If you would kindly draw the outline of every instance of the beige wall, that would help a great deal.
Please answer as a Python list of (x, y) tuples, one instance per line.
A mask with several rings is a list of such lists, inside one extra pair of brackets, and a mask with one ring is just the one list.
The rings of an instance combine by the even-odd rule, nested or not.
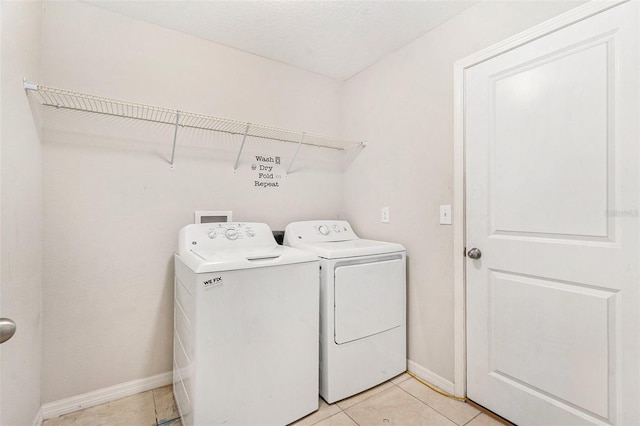
[[(453, 65), (455, 61), (517, 33), (580, 4), (566, 1), (514, 1), (508, 2), (486, 1), (476, 5), (347, 81), (343, 101), (345, 135), (365, 136), (369, 144), (345, 173), (344, 217), (352, 222), (360, 236), (404, 243), (408, 251), (408, 357), (419, 366), (450, 382), (454, 379), (453, 306), (453, 235), (451, 226), (439, 225), (439, 204), (453, 204)], [(390, 224), (380, 224), (380, 208), (390, 206)]]
[(39, 78), (40, 54), (41, 1), (4, 1), (0, 4), (1, 26), (1, 159), (0, 165), (1, 239), (1, 293), (0, 316), (12, 318), (17, 324), (17, 331), (13, 338), (2, 345), (0, 368), (0, 425), (23, 425), (32, 424), (40, 406), (41, 343), (42, 221), (42, 158), (38, 130), (22, 86), (22, 77)]
[[(234, 220), (267, 222), (274, 229), (283, 229), (287, 222), (321, 217), (336, 218), (341, 210), (342, 190), (341, 158), (335, 151), (303, 147), (291, 175), (282, 178), (278, 189), (256, 188), (250, 168), (254, 154), (281, 156), (287, 166), (296, 145), (248, 140), (237, 174), (232, 169), (241, 138), (180, 129), (174, 171), (168, 169), (174, 128), (50, 109), (44, 115), (44, 308), (43, 402), (49, 402), (111, 385), (172, 371), (173, 260), (179, 228), (193, 221), (193, 210), (233, 210)], [(43, 17), (43, 84), (161, 106), (325, 134), (339, 134), (341, 83), (321, 76), (77, 2), (47, 2)]]

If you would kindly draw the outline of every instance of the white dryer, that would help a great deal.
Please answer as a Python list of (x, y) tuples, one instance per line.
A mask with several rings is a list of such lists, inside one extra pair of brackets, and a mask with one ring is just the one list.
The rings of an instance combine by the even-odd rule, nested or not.
[(406, 263), (405, 248), (399, 244), (362, 239), (357, 237), (347, 221), (324, 220), (318, 221), (295, 222), (288, 225), (285, 230), (284, 244), (315, 253), (320, 259), (320, 394), (329, 404), (370, 388), (406, 371)]
[(269, 227), (259, 223), (206, 223), (185, 226), (179, 233), (179, 252), (175, 257), (174, 357), (173, 388), (183, 425), (285, 425), (318, 409), (318, 342), (319, 316), (318, 258), (307, 252), (277, 245)]

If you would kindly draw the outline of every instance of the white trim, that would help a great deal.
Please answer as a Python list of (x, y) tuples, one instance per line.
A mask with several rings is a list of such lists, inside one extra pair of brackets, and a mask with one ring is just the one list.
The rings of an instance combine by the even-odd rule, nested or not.
[(455, 389), (453, 394), (458, 397), (466, 397), (466, 316), (465, 271), (464, 253), (465, 247), (465, 209), (464, 176), (465, 167), (464, 158), (464, 70), (459, 61), (454, 64), (454, 185), (453, 232), (454, 242), (453, 246), (454, 286), (454, 377)]
[(80, 410), (139, 393), (152, 389), (170, 384), (174, 381), (172, 372), (168, 372), (146, 378), (135, 380), (104, 388), (83, 394), (71, 397), (48, 403), (42, 405), (40, 418), (49, 419)]
[(453, 246), (454, 264), (454, 365), (455, 395), (461, 397), (466, 396), (466, 332), (465, 328), (466, 316), (465, 262), (463, 255), (465, 247), (465, 191), (464, 184), (465, 174), (464, 141), (464, 95), (465, 91), (464, 82), (465, 71), (473, 66), (575, 23), (614, 7), (627, 2), (628, 0), (594, 0), (535, 26), (510, 38), (457, 61), (454, 65), (454, 199), (453, 224), (454, 242)]
[(559, 15), (511, 37), (473, 54), (459, 60), (453, 66), (465, 69), (504, 53), (573, 24), (629, 1), (631, 0), (592, 0), (590, 2)]
[(36, 415), (36, 418), (34, 419), (33, 426), (41, 426), (44, 420), (42, 407), (40, 407)]
[(408, 370), (415, 375), (421, 379), (436, 387), (445, 392), (452, 394), (454, 390), (454, 383), (446, 379), (418, 364), (411, 360), (407, 360), (408, 364)]

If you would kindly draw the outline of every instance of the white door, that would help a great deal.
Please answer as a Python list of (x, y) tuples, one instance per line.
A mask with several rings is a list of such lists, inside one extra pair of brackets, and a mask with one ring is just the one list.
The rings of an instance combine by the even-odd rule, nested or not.
[(481, 250), (480, 259), (466, 258), (468, 397), (519, 425), (640, 424), (639, 231), (639, 132), (638, 3), (634, 1), (609, 9), (469, 68), (465, 74), (466, 247)]

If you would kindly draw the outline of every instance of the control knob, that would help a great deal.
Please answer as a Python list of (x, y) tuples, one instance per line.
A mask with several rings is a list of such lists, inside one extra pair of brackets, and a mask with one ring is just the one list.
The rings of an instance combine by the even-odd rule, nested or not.
[(216, 233), (215, 231), (211, 231), (208, 233), (208, 237), (212, 239), (216, 238)]
[(322, 225), (318, 227), (318, 231), (323, 235), (328, 235), (330, 231), (328, 227), (324, 225)]
[(237, 230), (233, 228), (230, 228), (225, 231), (225, 237), (230, 240), (235, 240), (238, 238), (238, 234)]

